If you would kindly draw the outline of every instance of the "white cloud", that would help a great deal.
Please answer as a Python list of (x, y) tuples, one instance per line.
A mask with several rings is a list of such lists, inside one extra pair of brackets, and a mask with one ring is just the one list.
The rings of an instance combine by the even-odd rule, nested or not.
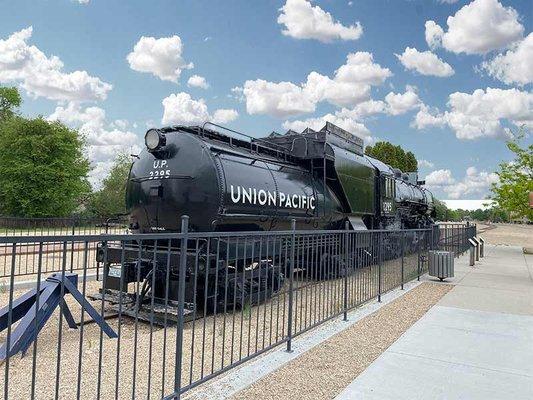
[(415, 48), (406, 47), (405, 51), (401, 55), (395, 54), (405, 68), (410, 70), (414, 70), (423, 75), (442, 77), (448, 77), (454, 74), (453, 68), (447, 63), (442, 60), (435, 54), (430, 51), (426, 51), (420, 52)]
[(459, 199), (468, 196), (484, 197), (487, 193), (492, 183), (498, 182), (498, 177), (495, 173), (491, 173), (484, 171), (479, 171), (474, 167), (468, 167), (464, 177), (461, 181), (457, 181), (452, 175), (451, 170), (436, 170), (427, 175), (425, 179), (427, 187), (431, 189), (439, 189), (447, 193), (450, 199)]
[(209, 85), (204, 77), (197, 75), (192, 75), (188, 80), (187, 85), (190, 87), (197, 87), (201, 88), (206, 89), (210, 86)]
[(183, 69), (190, 69), (194, 67), (193, 63), (188, 63), (182, 58), (183, 46), (180, 36), (174, 35), (175, 36), (160, 38), (148, 37), (142, 36), (138, 42), (136, 43), (132, 52), (128, 54), (127, 59), (131, 69), (141, 72), (151, 73), (161, 79), (177, 83)]
[(391, 92), (386, 95), (385, 100), (388, 105), (387, 112), (392, 115), (397, 115), (404, 114), (409, 111), (420, 107), (421, 103), (417, 93), (413, 89), (408, 87), (404, 94)]
[(222, 124), (230, 122), (238, 118), (238, 113), (236, 110), (232, 109), (217, 109), (214, 113), (212, 118), (213, 122)]
[(364, 102), (359, 103), (354, 107), (350, 109), (343, 108), (342, 110), (337, 113), (341, 116), (348, 117), (352, 118), (356, 120), (360, 120), (373, 115), (379, 114), (383, 114), (387, 113), (388, 104), (383, 101), (370, 99)]
[(452, 175), (451, 171), (448, 169), (441, 169), (433, 171), (425, 177), (426, 185), (432, 187), (439, 187), (448, 186), (454, 184), (455, 180)]
[(508, 50), (505, 54), (500, 54), (490, 61), (482, 63), (482, 68), (486, 70), (493, 77), (500, 80), (505, 83), (510, 85), (514, 83), (520, 85), (524, 85), (533, 82), (533, 33), (531, 33), (523, 40), (515, 44), (512, 49)]
[(330, 42), (337, 39), (344, 40), (356, 40), (362, 35), (363, 31), (361, 24), (357, 21), (354, 25), (346, 26), (335, 20), (330, 13), (323, 10), (318, 6), (313, 6), (308, 0), (287, 0), (285, 4), (279, 11), (281, 12), (277, 20), (278, 24), (284, 25), (283, 34), (297, 39), (315, 39), (324, 42)]
[(421, 168), (432, 168), (434, 167), (434, 163), (430, 161), (423, 159), (419, 159), (418, 161), (417, 159), (418, 167)]
[(211, 121), (221, 123), (226, 123), (234, 120), (238, 117), (238, 113), (234, 110), (226, 109), (222, 109), (216, 110), (212, 117), (209, 112), (205, 100), (201, 98), (197, 100), (191, 98), (190, 94), (183, 92), (172, 94), (164, 99), (162, 102), (164, 109), (162, 120), (162, 124), (167, 125), (173, 124), (196, 125), (200, 125), (207, 121)]
[(348, 54), (346, 63), (343, 65), (336, 71), (334, 79), (338, 81), (352, 83), (352, 82), (373, 85), (380, 85), (388, 78), (392, 75), (391, 71), (387, 68), (382, 67), (373, 61), (373, 54), (368, 52), (358, 52)]
[(411, 124), (411, 126), (416, 128), (420, 130), (424, 129), (428, 127), (442, 127), (446, 125), (446, 121), (444, 117), (438, 113), (438, 109), (432, 112), (427, 106), (423, 104), (418, 112), (415, 117), (415, 118)]
[(79, 129), (80, 133), (86, 138), (87, 144), (87, 155), (91, 163), (92, 169), (89, 175), (89, 180), (95, 189), (100, 187), (102, 181), (108, 173), (112, 166), (115, 158), (119, 153), (137, 153), (141, 150), (139, 137), (134, 133), (128, 129), (128, 122), (124, 120), (117, 120), (110, 124), (106, 120), (106, 113), (102, 108), (96, 107), (87, 107), (83, 109), (78, 103), (72, 102), (65, 106), (58, 106), (55, 110), (48, 118), (50, 120), (58, 120), (68, 125)]
[(399, 93), (389, 92), (385, 97), (385, 101), (371, 99), (360, 103), (350, 109), (344, 108), (336, 113), (338, 116), (351, 118), (357, 120), (361, 120), (367, 117), (378, 114), (397, 115), (404, 114), (409, 111), (421, 107), (422, 103), (419, 98), (415, 87), (408, 85), (407, 84), (405, 93)]
[(425, 22), (425, 39), (428, 45), (432, 49), (434, 49), (441, 46), (442, 41), (442, 37), (444, 33), (443, 29), (437, 24), (434, 21), (430, 20)]
[(518, 127), (525, 123), (528, 127), (533, 125), (533, 94), (513, 88), (509, 89), (487, 88), (486, 90), (480, 89), (475, 90), (472, 94), (457, 92), (450, 94), (448, 104), (449, 111), (442, 113), (433, 113), (423, 105), (412, 124), (420, 130), (430, 126), (449, 126), (459, 139), (475, 139), (483, 137), (508, 138), (510, 133), (501, 125), (502, 119)]
[(48, 56), (36, 47), (27, 43), (31, 37), (34, 28), (30, 27), (14, 33), (5, 40), (0, 40), (0, 83), (8, 83), (19, 82), (29, 95), (35, 98), (44, 97), (52, 100), (67, 101), (89, 101), (104, 100), (107, 96), (107, 92), (112, 89), (112, 85), (105, 82), (96, 77), (91, 76), (85, 71), (76, 71), (69, 73), (63, 72), (64, 63), (56, 56)]
[[(247, 112), (251, 114), (266, 114), (282, 118), (315, 111), (316, 104), (322, 101), (326, 101), (338, 106), (353, 106), (370, 98), (371, 86), (381, 84), (392, 75), (389, 69), (382, 67), (378, 64), (374, 63), (372, 53), (358, 52), (348, 54), (346, 63), (336, 70), (333, 79), (313, 71), (307, 77), (306, 82), (297, 85), (291, 82), (269, 82), (261, 79), (245, 81), (242, 92), (246, 100)], [(235, 92), (241, 89), (235, 87)]]
[[(442, 46), (449, 51), (456, 53), (477, 54), (484, 54), (494, 50), (504, 48), (523, 37), (524, 27), (519, 21), (519, 14), (511, 7), (505, 7), (496, 0), (475, 0), (460, 9), (454, 16), (450, 16), (447, 20), (448, 30), (441, 34)], [(437, 24), (430, 26), (430, 32), (433, 32), (428, 43), (437, 44), (440, 31)], [(428, 37), (428, 27), (426, 23), (426, 41)]]
[(330, 122), (350, 132), (351, 133), (364, 138), (367, 143), (371, 141), (370, 132), (363, 124), (348, 117), (341, 117), (338, 113), (334, 114), (327, 114), (321, 117), (311, 118), (303, 120), (285, 121), (282, 126), (286, 129), (291, 129), (300, 132), (308, 127), (314, 130), (319, 130), (324, 126), (326, 122)]
[(246, 106), (248, 114), (266, 114), (281, 118), (293, 115), (312, 112), (315, 110), (316, 102), (303, 93), (302, 87), (289, 82), (283, 82), (275, 83), (260, 79), (252, 81), (245, 81), (243, 89), (243, 94), (246, 100)]

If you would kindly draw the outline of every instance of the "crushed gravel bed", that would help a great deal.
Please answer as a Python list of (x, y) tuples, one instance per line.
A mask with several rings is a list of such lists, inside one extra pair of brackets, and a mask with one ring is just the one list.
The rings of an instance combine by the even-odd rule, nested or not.
[(232, 399), (244, 400), (269, 399), (331, 399), (335, 397), (437, 302), (443, 296), (454, 286), (431, 283), (424, 283), (396, 300), (358, 322), (351, 327), (336, 335), (250, 386), (234, 395)]

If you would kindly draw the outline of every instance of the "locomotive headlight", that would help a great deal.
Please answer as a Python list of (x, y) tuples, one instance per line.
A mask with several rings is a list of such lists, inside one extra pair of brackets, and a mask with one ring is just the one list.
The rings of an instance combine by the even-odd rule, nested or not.
[(152, 129), (148, 130), (145, 136), (145, 144), (149, 151), (155, 151), (162, 147), (166, 144), (166, 139), (164, 135), (159, 131), (155, 129)]

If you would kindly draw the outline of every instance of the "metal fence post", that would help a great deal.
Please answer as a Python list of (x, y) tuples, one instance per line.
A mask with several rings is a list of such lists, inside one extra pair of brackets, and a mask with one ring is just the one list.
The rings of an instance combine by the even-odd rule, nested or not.
[(382, 234), (381, 232), (378, 232), (378, 282), (378, 302), (381, 302), (381, 291), (382, 281), (381, 283), (382, 277), (382, 264), (382, 243), (383, 239)]
[(401, 232), (401, 290), (404, 290), (404, 257), (405, 239), (405, 232), (403, 229)]
[(418, 235), (417, 238), (417, 281), (420, 281), (421, 270), (420, 266), (421, 262), (420, 249), (420, 235)]
[(344, 251), (345, 255), (344, 291), (344, 321), (348, 320), (347, 316), (348, 306), (348, 285), (349, 263), (349, 221), (345, 221), (345, 229), (346, 233), (344, 234), (345, 238), (345, 247)]
[(291, 251), (290, 255), (289, 276), (289, 298), (287, 328), (287, 334), (288, 338), (287, 343), (287, 352), (292, 352), (292, 347), (291, 349), (292, 341), (292, 332), (293, 310), (293, 277), (294, 273), (295, 251), (295, 239), (296, 221), (293, 217), (291, 220)]
[(188, 232), (189, 216), (184, 215), (181, 219), (181, 237), (180, 257), (178, 291), (178, 306), (177, 325), (176, 342), (175, 369), (174, 398), (179, 400), (181, 393), (182, 367), (183, 332), (184, 324), (185, 279), (187, 258)]
[[(73, 238), (71, 245), (70, 267), (70, 271), (72, 274), (73, 270), (74, 252), (74, 240)], [(72, 228), (71, 233), (73, 237), (75, 235), (75, 231), (76, 221), (74, 218), (72, 221)]]

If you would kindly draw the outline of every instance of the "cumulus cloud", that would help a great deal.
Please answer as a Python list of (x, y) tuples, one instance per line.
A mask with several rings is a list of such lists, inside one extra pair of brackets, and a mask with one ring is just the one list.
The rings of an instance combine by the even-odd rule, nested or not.
[(204, 77), (197, 75), (192, 75), (188, 80), (187, 85), (190, 87), (196, 87), (206, 89), (210, 86), (209, 85)]
[(459, 181), (456, 180), (449, 169), (443, 170), (443, 169), (434, 171), (427, 175), (425, 179), (427, 187), (434, 190), (441, 190), (448, 194), (450, 199), (463, 199), (469, 196), (483, 197), (487, 194), (488, 190), (492, 184), (498, 182), (498, 177), (495, 173), (491, 173), (484, 171), (479, 171), (474, 166), (467, 168), (464, 178)]
[(430, 46), (434, 46), (440, 42), (445, 49), (455, 53), (478, 54), (484, 54), (494, 50), (504, 48), (523, 37), (524, 27), (519, 21), (519, 14), (511, 7), (505, 7), (496, 0), (475, 0), (464, 6), (453, 16), (448, 17), (447, 22), (448, 28), (446, 32), (432, 21), (427, 21), (431, 24), (426, 23), (426, 40)]
[(172, 94), (164, 99), (162, 102), (164, 109), (162, 120), (162, 124), (167, 125), (171, 124), (200, 125), (207, 121), (211, 121), (217, 123), (227, 123), (235, 120), (238, 116), (237, 111), (230, 109), (217, 109), (212, 116), (209, 112), (205, 100), (201, 98), (197, 100), (191, 98), (190, 94), (183, 92)]
[(489, 75), (509, 85), (514, 84), (525, 85), (533, 82), (533, 33), (530, 33), (525, 39), (517, 43), (509, 50), (505, 54), (500, 54), (490, 61), (482, 63), (482, 68), (487, 71)]
[(356, 120), (361, 120), (367, 117), (372, 116), (378, 114), (386, 114), (388, 109), (388, 105), (385, 101), (369, 99), (371, 100), (364, 101), (358, 104), (354, 107), (350, 109), (344, 108), (337, 113), (341, 116), (352, 118)]
[(47, 56), (35, 46), (28, 44), (33, 32), (32, 26), (14, 33), (5, 40), (0, 40), (0, 83), (12, 83), (19, 82), (24, 90), (31, 96), (35, 98), (42, 97), (53, 100), (66, 101), (89, 101), (104, 100), (107, 96), (108, 91), (112, 90), (112, 85), (107, 83), (96, 77), (91, 76), (85, 71), (76, 71), (69, 73), (63, 71), (64, 63), (56, 56)]
[(323, 10), (318, 6), (313, 6), (308, 0), (287, 0), (285, 4), (279, 11), (281, 12), (277, 20), (278, 24), (284, 25), (283, 34), (297, 39), (315, 39), (326, 43), (337, 39), (344, 40), (356, 40), (363, 34), (363, 28), (359, 22), (349, 26), (346, 26), (335, 20), (331, 14)]
[(242, 88), (233, 88), (234, 93), (241, 90), (246, 100), (247, 113), (252, 114), (266, 114), (282, 118), (315, 111), (316, 104), (322, 101), (326, 101), (337, 106), (353, 106), (370, 98), (371, 86), (381, 85), (392, 74), (390, 70), (382, 67), (373, 61), (373, 54), (365, 52), (359, 52), (348, 54), (346, 63), (336, 70), (333, 78), (322, 75), (314, 71), (308, 74), (306, 81), (300, 84), (295, 84), (291, 82), (270, 82), (260, 79), (246, 81)]
[(425, 39), (428, 45), (431, 49), (435, 49), (441, 46), (442, 38), (444, 32), (442, 28), (437, 24), (431, 20), (430, 21), (426, 21), (425, 26)]
[(507, 90), (489, 87), (485, 90), (477, 89), (472, 94), (457, 92), (450, 94), (448, 102), (448, 110), (443, 113), (432, 113), (427, 106), (422, 106), (415, 118), (412, 125), (418, 129), (422, 129), (432, 126), (449, 126), (459, 139), (475, 139), (483, 137), (504, 138), (509, 138), (509, 131), (502, 126), (501, 121), (504, 120), (518, 127), (522, 125), (533, 126), (533, 94), (513, 88)]
[(238, 118), (238, 114), (239, 115), (237, 111), (233, 109), (217, 109), (214, 113), (212, 118), (213, 122), (218, 123), (227, 123), (232, 121)]
[(373, 143), (373, 139), (370, 132), (363, 122), (365, 118), (378, 114), (395, 115), (400, 115), (417, 108), (422, 104), (416, 92), (416, 88), (407, 84), (405, 93), (398, 93), (390, 92), (385, 97), (385, 101), (371, 99), (357, 104), (352, 108), (343, 108), (332, 113), (329, 113), (319, 117), (315, 117), (290, 121), (285, 121), (282, 126), (286, 129), (292, 129), (296, 131), (302, 131), (308, 127), (315, 130), (319, 130), (324, 126), (325, 122), (330, 122), (358, 136), (363, 137), (367, 144)]
[(178, 83), (181, 73), (185, 69), (190, 69), (194, 67), (193, 63), (188, 63), (182, 58), (183, 46), (180, 36), (174, 35), (175, 36), (160, 38), (148, 37), (142, 36), (138, 42), (136, 43), (132, 52), (128, 54), (127, 59), (131, 69), (140, 72), (144, 72), (151, 73), (162, 80)]
[(435, 54), (430, 51), (424, 51), (420, 52), (415, 48), (406, 47), (405, 51), (401, 55), (395, 54), (405, 68), (409, 70), (414, 70), (423, 75), (442, 77), (448, 77), (454, 74), (454, 70), (450, 65), (442, 60)]
[(252, 81), (250, 80), (245, 82), (242, 92), (246, 100), (246, 109), (249, 114), (266, 114), (281, 118), (299, 114), (313, 112), (315, 109), (316, 102), (304, 93), (303, 88), (290, 82), (280, 82), (278, 83), (270, 82), (260, 79)]
[(89, 180), (95, 189), (100, 187), (102, 181), (110, 170), (117, 154), (124, 153), (137, 153), (141, 150), (139, 137), (129, 129), (129, 125), (127, 121), (123, 120), (116, 120), (112, 123), (107, 123), (105, 110), (99, 107), (90, 107), (82, 108), (79, 103), (72, 102), (64, 106), (58, 106), (55, 110), (48, 118), (48, 120), (58, 120), (72, 127), (78, 128), (81, 134), (86, 138), (87, 144), (87, 155), (91, 163), (92, 169), (89, 175)]
[(421, 103), (417, 93), (411, 88), (409, 86), (404, 94), (391, 92), (386, 95), (385, 100), (388, 106), (387, 112), (392, 115), (397, 115), (404, 114), (409, 111), (420, 107)]
[(347, 117), (357, 120), (361, 120), (367, 117), (378, 114), (397, 115), (404, 114), (411, 110), (416, 109), (422, 106), (422, 103), (416, 91), (416, 87), (407, 85), (404, 93), (399, 93), (389, 92), (385, 97), (384, 101), (371, 99), (360, 103), (350, 109), (344, 108), (337, 112), (338, 116)]
[(420, 159), (416, 161), (418, 162), (417, 163), (419, 168), (432, 168), (434, 167), (434, 163), (430, 161), (424, 159)]

